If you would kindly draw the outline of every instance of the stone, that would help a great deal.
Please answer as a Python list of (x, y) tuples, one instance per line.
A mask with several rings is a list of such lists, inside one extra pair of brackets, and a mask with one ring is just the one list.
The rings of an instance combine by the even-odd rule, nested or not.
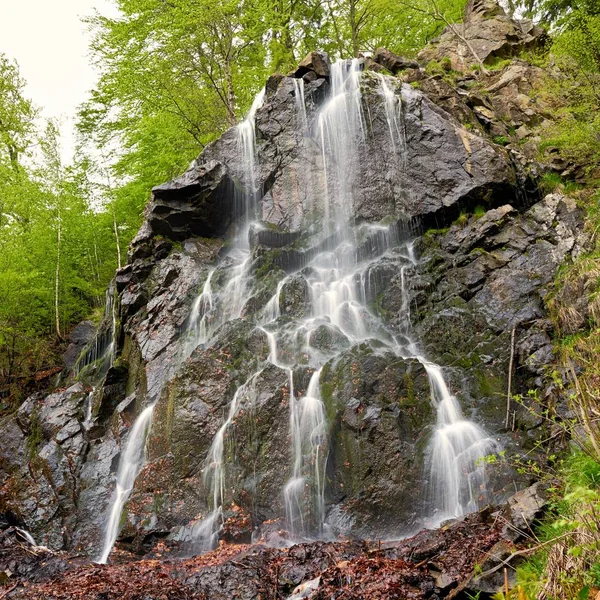
[(376, 63), (381, 65), (393, 74), (397, 74), (399, 71), (407, 69), (418, 69), (419, 65), (417, 62), (405, 59), (393, 53), (385, 48), (377, 48), (374, 52), (372, 60)]
[(537, 482), (531, 486), (516, 493), (508, 499), (507, 510), (507, 518), (510, 524), (503, 527), (503, 535), (512, 541), (516, 541), (524, 537), (529, 537), (532, 528), (543, 512), (548, 503), (547, 497), (544, 492), (544, 488), (542, 482)]
[(153, 188), (153, 196), (147, 211), (148, 222), (154, 235), (162, 235), (172, 240), (180, 241), (192, 236), (211, 237), (224, 233), (234, 217), (235, 209), (235, 185), (224, 164), (216, 161), (210, 161), (196, 166), (171, 182)]
[(96, 326), (90, 321), (83, 321), (76, 326), (71, 332), (69, 336), (69, 345), (63, 357), (63, 364), (67, 370), (72, 369), (84, 348), (94, 338), (96, 331)]
[[(519, 53), (520, 51), (542, 45), (546, 37), (545, 31), (528, 20), (516, 21), (509, 17), (495, 0), (470, 0), (467, 6), (464, 22), (449, 25), (439, 38), (419, 53), (418, 58), (422, 61), (449, 59), (454, 70), (469, 70), (472, 65), (479, 65), (479, 60), (485, 63), (497, 58), (505, 58)], [(464, 43), (465, 38), (470, 46)]]
[(249, 230), (249, 243), (252, 248), (261, 245), (270, 248), (279, 248), (293, 244), (300, 239), (300, 232), (290, 232), (282, 230), (272, 226), (267, 225), (258, 221), (252, 223)]
[[(315, 356), (323, 364), (318, 385), (327, 420), (328, 450), (314, 459), (327, 481), (323, 498), (327, 533), (386, 539), (421, 526), (433, 508), (426, 494), (425, 452), (436, 420), (427, 373), (421, 360), (402, 358), (396, 344), (417, 343), (424, 356), (441, 364), (449, 387), (470, 419), (486, 428), (505, 452), (532, 450), (544, 432), (523, 406), (511, 409), (516, 431), (505, 431), (508, 362), (514, 350), (514, 395), (533, 388), (554, 401), (558, 393), (547, 376), (554, 334), (545, 307), (551, 283), (560, 264), (581, 255), (589, 245), (575, 201), (558, 193), (540, 198), (521, 171), (527, 159), (519, 153), (517, 139), (532, 140), (528, 132), (543, 115), (543, 105), (529, 97), (539, 73), (519, 59), (484, 79), (465, 73), (454, 85), (381, 48), (372, 59), (362, 59), (362, 102), (365, 109), (365, 143), (349, 170), (347, 205), (333, 204), (331, 213), (347, 215), (356, 236), (345, 246), (356, 270), (344, 281), (360, 297), (369, 335), (344, 335), (353, 313), (345, 308), (332, 318), (313, 313), (310, 281), (318, 269), (339, 269), (339, 264), (314, 264), (314, 258), (345, 241), (341, 235), (321, 230), (326, 215), (321, 198), (336, 196), (325, 180), (317, 128), (319, 112), (331, 91), (329, 57), (312, 52), (291, 77), (276, 74), (269, 79), (264, 103), (256, 112), (256, 172), (249, 174), (234, 126), (206, 148), (182, 176), (155, 188), (141, 228), (130, 248), (127, 265), (116, 272), (118, 330), (114, 363), (98, 380), (66, 381), (66, 388), (27, 398), (16, 414), (1, 420), (0, 435), (11, 440), (0, 449), (0, 504), (50, 547), (91, 552), (99, 546), (126, 437), (142, 408), (156, 402), (145, 463), (124, 512), (121, 542), (136, 552), (145, 552), (160, 538), (166, 546), (191, 536), (213, 507), (209, 448), (223, 425), (224, 538), (234, 543), (248, 542), (253, 532), (280, 545), (285, 538), (283, 487), (295, 469), (290, 433), (291, 408), (305, 395), (315, 372)], [(465, 30), (488, 61), (541, 40), (532, 24), (518, 24), (486, 0), (471, 1)], [(423, 593), (457, 585), (457, 569), (437, 562), (445, 544), (439, 531), (428, 531), (404, 554), (396, 548), (392, 555), (431, 562)], [(500, 460), (489, 466), (487, 487), (479, 490), (477, 502), (504, 503), (517, 487), (530, 483)], [(192, 307), (211, 272), (211, 335), (195, 348), (188, 347)], [(286, 594), (317, 575), (299, 563), (281, 566)], [(511, 500), (506, 513), (518, 527), (541, 507), (526, 495), (525, 500)], [(557, 302), (571, 303), (585, 322), (588, 308), (575, 302), (590, 282), (582, 280), (554, 295)], [(249, 248), (232, 247), (242, 205), (248, 206)], [(395, 97), (400, 135), (391, 139), (382, 81)], [(241, 297), (235, 313), (220, 322), (223, 301), (233, 292)], [(297, 111), (298, 77), (303, 80), (307, 119)], [(508, 147), (490, 142), (489, 135), (508, 135), (512, 127), (518, 128)], [(230, 267), (244, 257), (242, 273), (232, 291)], [(470, 61), (453, 35), (451, 60)], [(445, 525), (445, 531), (462, 531), (475, 515)], [(269, 363), (271, 332), (277, 332), (277, 365)], [(87, 397), (93, 399), (93, 426), (83, 423)], [(294, 545), (286, 556), (306, 557), (314, 550)], [(219, 576), (218, 566), (200, 586), (204, 590)], [(446, 30), (431, 53), (451, 43)], [(264, 310), (280, 286), (279, 306)], [(315, 512), (307, 506), (304, 521), (316, 525)], [(556, 168), (570, 169), (556, 157)]]
[(326, 52), (316, 51), (312, 51), (302, 60), (294, 74), (295, 77), (303, 77), (308, 72), (314, 72), (319, 77), (330, 77), (330, 60), (328, 55)]
[[(505, 581), (504, 572), (504, 568), (498, 568), (492, 573), (485, 575), (485, 573), (499, 566), (503, 566), (503, 561), (507, 559), (516, 549), (512, 544), (500, 539), (487, 553), (485, 559), (481, 565), (481, 571), (484, 575), (476, 576), (472, 577), (465, 588), (470, 592), (468, 593), (493, 595), (504, 589)], [(515, 566), (519, 563), (518, 558), (510, 562), (511, 568), (507, 569), (509, 589), (515, 589), (517, 581)]]
[(279, 306), (281, 314), (296, 318), (302, 318), (310, 315), (311, 307), (310, 289), (305, 279), (300, 275), (295, 275), (286, 279), (286, 280), (280, 291)]

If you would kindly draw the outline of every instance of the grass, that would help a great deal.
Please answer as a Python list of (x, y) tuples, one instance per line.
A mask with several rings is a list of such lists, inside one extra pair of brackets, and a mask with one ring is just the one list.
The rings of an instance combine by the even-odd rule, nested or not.
[(550, 515), (536, 530), (534, 544), (540, 545), (540, 550), (517, 568), (517, 581), (523, 598), (532, 600), (538, 597), (564, 599), (593, 598), (590, 591), (600, 585), (600, 463), (597, 458), (584, 451), (579, 450), (572, 453), (563, 463), (560, 473), (562, 487), (555, 492)]

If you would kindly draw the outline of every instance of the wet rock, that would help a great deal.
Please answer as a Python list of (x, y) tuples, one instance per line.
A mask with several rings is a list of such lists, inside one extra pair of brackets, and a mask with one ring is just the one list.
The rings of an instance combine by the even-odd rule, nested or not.
[(340, 359), (325, 365), (321, 377), (321, 390), (331, 422), (330, 447), (327, 468), (330, 484), (327, 489), (328, 504), (336, 507), (327, 521), (343, 532), (347, 528), (357, 533), (374, 537), (382, 535), (391, 536), (399, 523), (406, 527), (420, 516), (414, 503), (407, 498), (408, 489), (420, 489), (423, 473), (418, 464), (419, 445), (423, 444), (426, 424), (431, 422), (428, 381), (423, 368), (417, 361), (405, 361), (391, 354), (375, 355), (365, 347), (355, 347), (341, 355)]
[(96, 332), (96, 328), (93, 322), (89, 321), (83, 321), (72, 330), (69, 336), (69, 345), (63, 357), (63, 363), (66, 369), (72, 369), (81, 353), (86, 346), (93, 338)]
[(224, 233), (234, 217), (235, 205), (235, 186), (225, 165), (216, 161), (212, 161), (196, 166), (180, 177), (166, 184), (153, 188), (153, 198), (147, 211), (148, 222), (154, 235), (163, 235), (173, 240), (183, 240), (192, 236), (213, 237)]
[(302, 276), (297, 275), (287, 278), (280, 291), (279, 304), (281, 314), (296, 318), (302, 318), (310, 315), (311, 305), (310, 289), (306, 280)]
[(311, 347), (326, 353), (333, 351), (338, 351), (351, 345), (348, 339), (339, 328), (333, 325), (325, 324), (321, 324), (310, 334), (309, 343)]
[(326, 52), (314, 51), (308, 54), (300, 63), (298, 68), (293, 75), (296, 77), (302, 77), (309, 72), (313, 72), (320, 77), (330, 77), (330, 60), (328, 55)]
[(260, 245), (270, 248), (279, 248), (294, 244), (300, 237), (300, 232), (290, 232), (279, 230), (272, 226), (268, 226), (260, 222), (256, 222), (251, 224), (249, 232), (249, 240), (251, 248)]
[(397, 55), (385, 48), (377, 48), (374, 52), (373, 61), (381, 65), (394, 75), (401, 71), (409, 68), (414, 69), (419, 69), (419, 64), (414, 61), (408, 60)]

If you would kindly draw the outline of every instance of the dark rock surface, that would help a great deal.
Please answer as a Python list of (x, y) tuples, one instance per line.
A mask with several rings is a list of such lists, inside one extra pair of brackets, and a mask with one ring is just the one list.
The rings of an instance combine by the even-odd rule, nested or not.
[(69, 345), (63, 357), (63, 362), (66, 369), (68, 370), (72, 369), (84, 348), (94, 337), (96, 333), (96, 328), (93, 322), (89, 321), (83, 321), (72, 330), (69, 336)]
[(529, 20), (512, 20), (495, 0), (470, 0), (466, 12), (464, 23), (458, 23), (448, 26), (437, 41), (433, 43), (419, 54), (419, 60), (429, 60), (449, 58), (453, 69), (462, 70), (479, 64), (473, 53), (484, 63), (489, 62), (497, 58), (505, 58), (518, 54), (521, 50), (538, 46), (544, 43), (546, 35), (543, 29), (535, 25)]
[[(544, 117), (542, 105), (524, 100), (537, 74), (534, 67), (517, 62), (489, 79), (488, 97), (423, 75), (420, 68), (380, 49), (362, 78), (362, 101), (368, 133), (351, 169), (351, 206), (332, 206), (332, 211), (347, 214), (356, 235), (352, 249), (358, 259), (372, 261), (359, 284), (376, 336), (353, 345), (331, 318), (311, 315), (310, 260), (340, 242), (334, 235), (318, 237), (325, 218), (322, 199), (327, 195), (318, 130), (318, 111), (330, 93), (331, 66), (326, 53), (312, 52), (291, 76), (276, 75), (269, 79), (265, 102), (256, 115), (257, 158), (255, 179), (249, 175), (239, 145), (239, 130), (234, 127), (209, 146), (182, 177), (154, 189), (144, 223), (130, 247), (127, 264), (116, 273), (117, 311), (116, 353), (102, 379), (88, 374), (47, 396), (31, 396), (16, 414), (0, 420), (0, 503), (0, 511), (13, 513), (45, 546), (97, 553), (124, 443), (137, 414), (155, 402), (153, 425), (146, 447), (147, 459), (122, 518), (121, 544), (141, 553), (163, 538), (183, 540), (212, 508), (206, 462), (213, 439), (228, 417), (229, 405), (242, 385), (244, 393), (224, 435), (225, 483), (222, 491), (226, 538), (246, 541), (254, 531), (265, 531), (284, 514), (282, 488), (292, 472), (290, 406), (306, 392), (314, 369), (308, 368), (308, 352), (318, 352), (325, 363), (319, 380), (327, 418), (328, 454), (319, 456), (327, 479), (323, 498), (327, 532), (366, 537), (399, 534), (421, 524), (424, 455), (435, 419), (423, 364), (389, 351), (392, 340), (413, 336), (426, 356), (440, 364), (468, 419), (485, 427), (502, 447), (519, 454), (547, 436), (542, 423), (524, 405), (511, 407), (509, 428), (505, 426), (509, 359), (514, 354), (513, 395), (535, 387), (547, 403), (561, 403), (545, 368), (553, 362), (552, 331), (544, 306), (558, 267), (583, 252), (582, 215), (570, 198), (554, 194), (541, 198), (524, 185), (523, 170), (528, 161), (491, 140), (511, 127), (525, 127)], [(486, 60), (538, 42), (539, 32), (478, 1), (471, 3), (465, 30), (477, 46)], [(240, 307), (193, 350), (187, 348), (191, 309), (210, 273), (214, 305), (238, 294)], [(250, 206), (248, 276), (228, 288), (227, 274), (237, 249), (232, 241), (243, 206)], [(281, 283), (275, 325), (283, 332), (278, 359), (292, 369), (293, 396), (287, 369), (265, 362), (272, 351), (262, 314)], [(458, 578), (440, 563), (415, 587), (414, 597), (430, 597), (458, 586)], [(211, 597), (210, 583), (235, 572), (235, 565), (201, 564), (204, 575), (182, 578), (199, 597)], [(403, 137), (391, 148), (382, 80), (400, 102)], [(329, 590), (338, 574), (336, 563), (286, 576), (285, 593), (322, 572), (323, 590)], [(488, 492), (502, 502), (517, 479), (504, 462), (493, 470)], [(469, 58), (447, 31), (434, 48), (443, 53), (452, 44), (455, 60)], [(415, 553), (443, 545), (438, 533), (423, 533)], [(391, 559), (403, 586), (407, 556), (399, 551)], [(259, 576), (245, 577), (248, 598), (264, 589)], [(306, 123), (296, 109), (301, 78), (304, 88)], [(280, 555), (263, 548), (249, 563)], [(382, 75), (381, 66), (407, 80)], [(74, 341), (88, 339), (85, 324)], [(310, 331), (298, 325), (314, 316)], [(219, 323), (219, 314), (210, 314), (209, 325)], [(406, 255), (409, 236), (415, 260)], [(421, 91), (406, 82), (423, 82)]]
[[(323, 600), (335, 597), (344, 600), (403, 598), (417, 600), (430, 600), (455, 597), (460, 591), (482, 589), (481, 581), (472, 578), (476, 567), (497, 565), (501, 556), (517, 548), (502, 537), (499, 521), (504, 517), (487, 511), (470, 515), (435, 531), (425, 531), (405, 540), (371, 543), (353, 541), (331, 543), (321, 542), (305, 543), (282, 549), (269, 548), (259, 544), (223, 546), (213, 552), (195, 558), (179, 559), (167, 555), (158, 560), (149, 557), (144, 560), (132, 561), (130, 556), (120, 555), (117, 564), (107, 565), (90, 564), (83, 557), (26, 548), (23, 543), (15, 541), (13, 530), (0, 531), (0, 573), (8, 574), (5, 598), (12, 600), (74, 600), (95, 597), (111, 600), (129, 600), (160, 597), (169, 600), (228, 600), (232, 598), (248, 599), (264, 597)], [(492, 593), (502, 587), (489, 584)]]

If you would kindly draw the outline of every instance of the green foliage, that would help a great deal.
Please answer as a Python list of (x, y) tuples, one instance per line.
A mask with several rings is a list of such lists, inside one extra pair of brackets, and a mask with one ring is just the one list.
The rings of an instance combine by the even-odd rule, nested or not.
[(516, 570), (518, 583), (527, 598), (536, 598), (543, 589), (545, 597), (586, 598), (590, 588), (599, 585), (600, 545), (600, 520), (598, 512), (600, 505), (600, 464), (596, 458), (577, 450), (565, 460), (559, 473), (562, 487), (555, 492), (552, 504), (552, 512), (536, 532), (539, 550)]
[[(62, 336), (72, 324), (86, 316), (103, 295), (103, 291), (114, 272), (115, 258), (107, 215), (99, 206), (93, 210), (90, 204), (91, 190), (85, 169), (80, 165), (65, 167), (60, 159), (60, 143), (57, 123), (48, 122), (44, 131), (37, 131), (34, 122), (37, 111), (23, 95), (23, 82), (20, 78), (17, 67), (0, 54), (0, 250), (0, 390), (10, 398), (3, 409), (10, 409), (19, 403), (27, 389), (28, 380), (35, 372), (55, 366)], [(28, 149), (37, 147), (35, 154)]]
[(546, 54), (537, 56), (544, 61), (537, 64), (552, 73), (540, 83), (538, 94), (545, 103), (553, 109), (553, 121), (540, 131), (543, 140), (540, 147), (542, 159), (545, 152), (556, 153), (580, 167), (580, 176), (592, 181), (600, 177), (596, 167), (600, 159), (600, 119), (598, 111), (600, 100), (600, 10), (597, 3), (590, 0), (579, 1), (574, 3), (561, 0), (528, 1), (520, 4), (533, 16), (542, 18), (542, 22), (550, 26), (553, 37)]
[(502, 135), (498, 135), (493, 137), (493, 142), (499, 145), (505, 146), (509, 144), (511, 142), (510, 141), (507, 137)]

